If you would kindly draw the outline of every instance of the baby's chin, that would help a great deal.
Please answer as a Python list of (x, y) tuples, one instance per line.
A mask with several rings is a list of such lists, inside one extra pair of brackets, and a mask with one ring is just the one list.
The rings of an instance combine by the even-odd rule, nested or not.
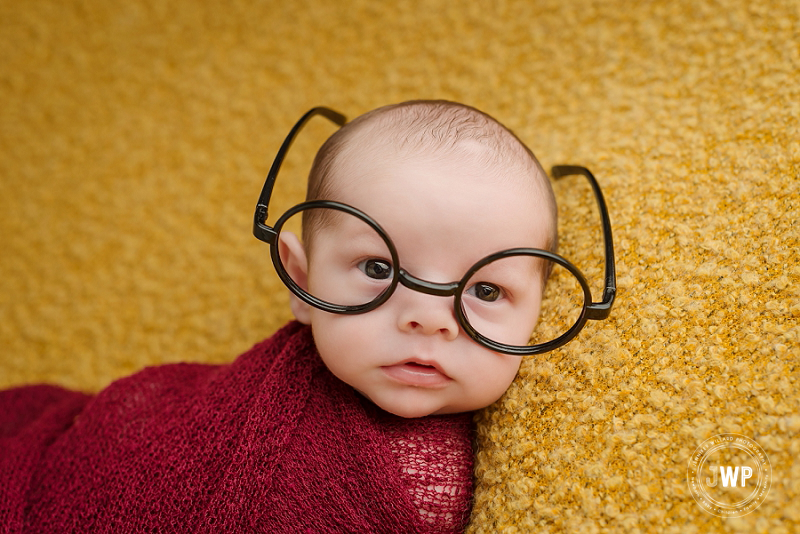
[(438, 410), (432, 411), (427, 409), (423, 409), (412, 407), (401, 407), (399, 408), (391, 406), (383, 406), (377, 405), (386, 411), (400, 417), (408, 419), (419, 418), (433, 415), (437, 415), (445, 412), (439, 412)]
[(429, 403), (415, 402), (400, 402), (384, 399), (374, 399), (362, 391), (356, 389), (356, 391), (377, 406), (385, 411), (406, 419), (425, 417), (431, 415), (438, 415), (458, 413), (464, 410), (456, 410), (447, 406), (433, 405)]
[(403, 418), (408, 418), (406, 419), (424, 417), (441, 413), (437, 410), (426, 409), (425, 407), (403, 406), (398, 407), (394, 406), (383, 406), (377, 405), (386, 411)]

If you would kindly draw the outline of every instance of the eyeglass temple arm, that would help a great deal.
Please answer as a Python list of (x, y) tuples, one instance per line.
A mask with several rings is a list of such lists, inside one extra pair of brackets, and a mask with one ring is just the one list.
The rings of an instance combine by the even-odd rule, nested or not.
[(268, 212), (268, 206), (277, 176), (286, 154), (300, 130), (311, 118), (317, 115), (321, 115), (342, 127), (347, 121), (346, 116), (326, 107), (315, 107), (304, 114), (293, 127), (283, 142), (269, 171), (258, 201), (255, 211), (253, 233), (260, 239), (270, 241), (270, 233), (273, 238), (275, 233), (265, 225)]
[(601, 217), (605, 251), (605, 286), (601, 302), (594, 302), (587, 306), (587, 318), (598, 320), (607, 318), (614, 303), (616, 292), (616, 281), (615, 264), (612, 233), (608, 210), (602, 192), (596, 179), (588, 169), (582, 166), (564, 165), (552, 166), (551, 173), (554, 179), (572, 175), (583, 175), (589, 180), (595, 195)]

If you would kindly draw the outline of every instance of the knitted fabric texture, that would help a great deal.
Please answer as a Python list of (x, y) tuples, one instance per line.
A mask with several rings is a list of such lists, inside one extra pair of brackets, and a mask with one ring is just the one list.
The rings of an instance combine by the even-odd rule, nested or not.
[(309, 328), (294, 322), (229, 365), (178, 364), (151, 368), (114, 383), (95, 397), (47, 386), (34, 386), (2, 392), (0, 402), (0, 532), (150, 532), (174, 529), (190, 532), (461, 532), (470, 512), (472, 459), (470, 414), (404, 419), (384, 412), (361, 397), (327, 370), (315, 350)]

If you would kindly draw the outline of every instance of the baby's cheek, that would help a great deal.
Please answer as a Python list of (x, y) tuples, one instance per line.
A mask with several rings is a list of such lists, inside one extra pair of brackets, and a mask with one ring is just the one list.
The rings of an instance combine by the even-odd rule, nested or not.
[(502, 360), (491, 366), (491, 369), (485, 369), (481, 374), (481, 378), (477, 383), (477, 388), (485, 404), (484, 408), (501, 397), (510, 386), (515, 378), (521, 363), (521, 358), (516, 356), (502, 355)]
[(348, 315), (340, 315), (326, 314), (330, 316), (325, 323), (324, 328), (328, 337), (336, 338), (340, 343), (356, 344), (368, 338), (374, 328), (371, 328), (368, 314)]
[(323, 312), (312, 314), (312, 329), (317, 347), (323, 359), (330, 368), (335, 363), (328, 360), (356, 360), (360, 358), (362, 353), (369, 350), (374, 341), (375, 329), (364, 323), (365, 315), (336, 315)]

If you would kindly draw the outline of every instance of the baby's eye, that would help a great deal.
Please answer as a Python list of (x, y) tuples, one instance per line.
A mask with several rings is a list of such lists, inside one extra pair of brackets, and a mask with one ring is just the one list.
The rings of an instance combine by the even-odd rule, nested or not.
[(384, 280), (392, 277), (392, 267), (390, 263), (379, 259), (369, 259), (360, 262), (357, 267), (369, 277), (378, 280)]
[(469, 288), (466, 292), (482, 301), (489, 302), (493, 302), (502, 296), (502, 290), (496, 285), (486, 282), (479, 282)]

